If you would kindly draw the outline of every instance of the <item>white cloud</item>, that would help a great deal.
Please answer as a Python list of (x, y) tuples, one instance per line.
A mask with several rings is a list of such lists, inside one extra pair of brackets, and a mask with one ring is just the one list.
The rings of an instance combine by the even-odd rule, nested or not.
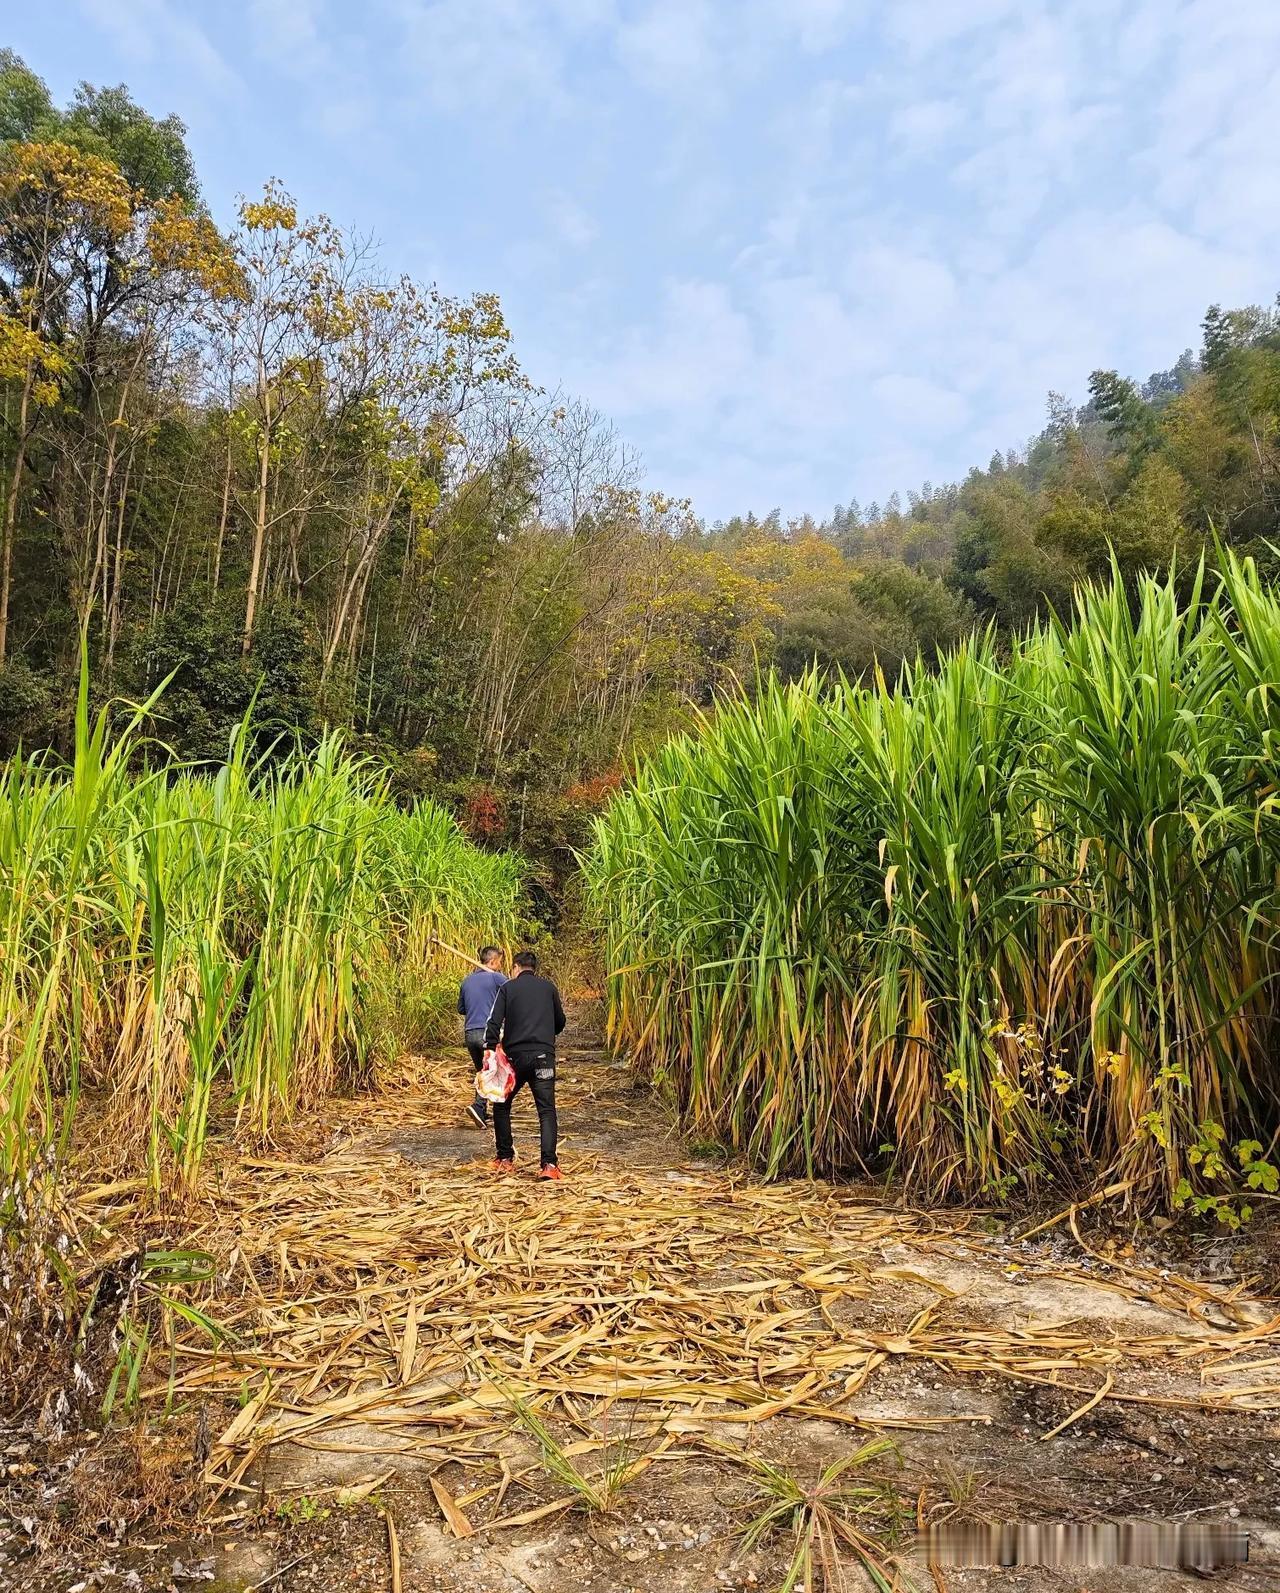
[(572, 195), (557, 189), (546, 196), (545, 209), (555, 231), (564, 243), (575, 249), (583, 249), (598, 237), (598, 227), (587, 210), (574, 199)]
[[(490, 112), (529, 108), (560, 114), (589, 105), (610, 92), (607, 68), (620, 70), (627, 85), (679, 106), (682, 115), (697, 118), (721, 112), (747, 83), (767, 82), (781, 50), (794, 48), (816, 57), (850, 38), (871, 12), (866, 0), (661, 0), (443, 0), (374, 0), (375, 8), (392, 21), (421, 89), (434, 104), (451, 111), (480, 107)], [(257, 0), (273, 30), (306, 34), (306, 14), (318, 0)]]
[(711, 80), (719, 55), (713, 10), (708, 0), (655, 0), (617, 30), (616, 50), (623, 64), (640, 84), (652, 92), (685, 97), (700, 88), (718, 94), (720, 86)]
[(327, 69), (330, 63), (330, 51), (321, 34), (323, 0), (250, 0), (249, 15), (256, 49), (273, 64), (295, 75), (304, 75)]
[(943, 261), (902, 244), (875, 243), (855, 249), (844, 276), (847, 291), (880, 321), (892, 327), (896, 336), (907, 338), (915, 328), (935, 326), (953, 315), (958, 299), (957, 281), (951, 269)]
[(767, 82), (781, 51), (794, 46), (813, 56), (835, 47), (862, 23), (867, 9), (859, 0), (743, 0), (727, 5), (724, 0), (645, 0), (629, 9), (614, 33), (616, 55), (633, 80), (646, 91), (678, 100), (690, 115), (723, 108), (729, 94), (749, 83)]
[(189, 74), (204, 86), (223, 93), (239, 93), (244, 88), (241, 79), (212, 43), (200, 24), (165, 0), (139, 0), (124, 7), (113, 0), (80, 0), (81, 10), (114, 40), (126, 57), (138, 63), (169, 62), (176, 73)]
[(625, 330), (607, 350), (581, 355), (573, 374), (575, 385), (609, 413), (623, 416), (655, 410), (699, 419), (735, 395), (754, 361), (752, 328), (746, 314), (732, 303), (725, 285), (698, 280), (670, 281), (663, 290), (655, 326)]
[(904, 103), (891, 112), (888, 127), (890, 139), (908, 155), (933, 154), (964, 120), (964, 110), (956, 99), (935, 98)]
[(775, 9), (780, 14), (783, 24), (794, 29), (801, 47), (814, 52), (830, 48), (838, 43), (852, 31), (864, 23), (871, 11), (870, 5), (858, 0), (780, 0)]
[(525, 0), (381, 0), (399, 31), (405, 58), (403, 63), (414, 86), (440, 109), (464, 116), (498, 113), (508, 116), (532, 112), (562, 114), (570, 104), (565, 51), (556, 23), (557, 16), (574, 28), (590, 27), (596, 8), (555, 5), (541, 12)]
[(894, 0), (894, 5), (886, 8), (885, 27), (890, 36), (911, 54), (921, 55), (946, 49), (959, 40), (1005, 20), (1013, 13), (1026, 14), (1035, 10), (1040, 0)]
[(746, 49), (753, 49), (757, 58), (767, 65), (776, 63), (776, 48), (793, 44), (812, 56), (833, 49), (861, 31), (876, 12), (871, 0), (743, 0), (740, 5), (720, 5), (726, 31), (740, 34)]
[(916, 375), (889, 374), (878, 378), (871, 384), (870, 391), (883, 416), (905, 429), (909, 434), (928, 435), (955, 430), (968, 415), (968, 406), (958, 393), (937, 383)]

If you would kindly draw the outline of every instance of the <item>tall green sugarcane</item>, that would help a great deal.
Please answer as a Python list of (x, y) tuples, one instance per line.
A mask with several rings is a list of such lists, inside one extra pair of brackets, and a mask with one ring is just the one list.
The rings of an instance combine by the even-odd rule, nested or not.
[(1252, 564), (1223, 557), (1222, 571), (1082, 588), (1073, 612), (1001, 648), (990, 635), (966, 643), (934, 668), (910, 667), (896, 684), (763, 683), (751, 701), (733, 701), (644, 761), (599, 823), (584, 869), (607, 951), (609, 1029), (643, 1067), (669, 1083), (688, 1121), (757, 1159), (766, 1170), (843, 1171), (892, 1164), (911, 1185), (937, 1195), (1000, 1196), (1046, 1183), (1120, 1182), (1154, 1202), (1215, 1195), (1248, 1171), (1276, 1126), (1275, 996), (1280, 827), (1280, 601)]

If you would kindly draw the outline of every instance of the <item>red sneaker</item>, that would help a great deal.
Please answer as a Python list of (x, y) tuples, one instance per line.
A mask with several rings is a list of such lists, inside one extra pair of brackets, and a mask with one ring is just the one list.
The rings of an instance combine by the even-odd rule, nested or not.
[(557, 1165), (551, 1164), (540, 1169), (539, 1178), (552, 1181), (563, 1181), (564, 1177)]
[(492, 1171), (499, 1173), (510, 1173), (515, 1171), (515, 1163), (513, 1159), (501, 1158), (496, 1158), (489, 1164)]

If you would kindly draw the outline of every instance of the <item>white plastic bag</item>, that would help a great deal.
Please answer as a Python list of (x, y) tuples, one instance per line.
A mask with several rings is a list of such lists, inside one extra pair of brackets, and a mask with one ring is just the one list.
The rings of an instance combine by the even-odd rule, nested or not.
[(485, 1052), (482, 1068), (477, 1077), (476, 1086), (478, 1094), (488, 1101), (498, 1103), (505, 1102), (513, 1092), (515, 1085), (515, 1073), (503, 1048), (500, 1043), (496, 1048)]

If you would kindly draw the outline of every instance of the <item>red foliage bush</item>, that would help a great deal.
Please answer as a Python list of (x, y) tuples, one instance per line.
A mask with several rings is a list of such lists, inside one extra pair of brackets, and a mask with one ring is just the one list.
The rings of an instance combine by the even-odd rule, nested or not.
[(567, 788), (563, 795), (564, 801), (569, 805), (595, 809), (603, 807), (621, 785), (623, 776), (620, 770), (611, 770), (579, 782)]
[(466, 794), (459, 817), (463, 829), (472, 840), (491, 840), (505, 832), (506, 818), (503, 802), (490, 787), (479, 785), (474, 787)]

